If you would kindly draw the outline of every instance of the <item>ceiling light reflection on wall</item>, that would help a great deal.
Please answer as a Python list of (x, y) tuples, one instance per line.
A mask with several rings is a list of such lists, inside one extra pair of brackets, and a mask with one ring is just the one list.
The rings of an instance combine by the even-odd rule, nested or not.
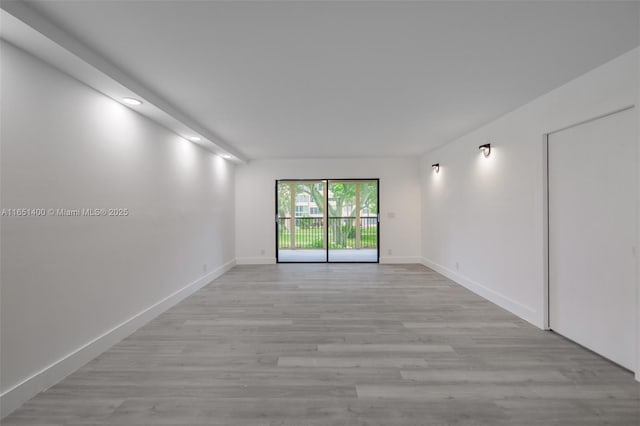
[(484, 156), (484, 157), (488, 157), (490, 155), (491, 151), (491, 144), (489, 143), (478, 146), (480, 151), (481, 151)]
[(431, 166), (435, 172), (435, 173), (439, 173), (440, 168), (440, 164), (438, 163), (434, 163), (436, 164), (432, 164), (432, 166)]
[(122, 100), (124, 103), (129, 105), (136, 106), (142, 105), (143, 102), (137, 99), (126, 97), (122, 98)]

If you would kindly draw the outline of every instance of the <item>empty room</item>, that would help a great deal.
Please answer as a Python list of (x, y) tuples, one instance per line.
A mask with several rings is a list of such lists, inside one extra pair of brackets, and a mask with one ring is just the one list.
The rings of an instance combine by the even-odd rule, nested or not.
[(36, 0), (0, 0), (0, 424), (8, 426), (134, 425), (315, 426), (321, 425), (436, 426), (640, 426), (640, 9), (639, 1), (395, 1)]

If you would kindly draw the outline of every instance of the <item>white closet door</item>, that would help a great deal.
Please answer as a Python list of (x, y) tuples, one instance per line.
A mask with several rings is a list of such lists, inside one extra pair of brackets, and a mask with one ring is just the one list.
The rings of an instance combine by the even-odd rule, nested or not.
[(634, 369), (635, 347), (636, 264), (637, 172), (637, 126), (635, 109), (629, 109), (549, 135), (549, 317), (551, 329), (629, 369)]

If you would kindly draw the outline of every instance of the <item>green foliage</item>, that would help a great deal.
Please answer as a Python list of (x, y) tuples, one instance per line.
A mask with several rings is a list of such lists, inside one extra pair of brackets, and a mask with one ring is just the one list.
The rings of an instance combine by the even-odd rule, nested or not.
[(279, 181), (277, 189), (278, 193), (277, 195), (278, 201), (278, 213), (279, 217), (289, 217), (289, 213), (291, 206), (291, 193), (289, 184), (280, 182)]
[(347, 224), (342, 226), (342, 234), (343, 234), (345, 238), (351, 239), (355, 238), (356, 230), (351, 224)]

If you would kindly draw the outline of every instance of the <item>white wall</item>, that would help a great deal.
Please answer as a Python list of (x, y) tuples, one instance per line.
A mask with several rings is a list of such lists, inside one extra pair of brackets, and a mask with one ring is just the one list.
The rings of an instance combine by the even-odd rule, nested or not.
[(167, 307), (232, 266), (234, 257), (234, 165), (179, 137), (124, 106), (87, 87), (20, 50), (2, 42), (1, 208), (128, 208), (130, 213), (127, 217), (1, 217), (1, 384), (3, 416), (34, 394), (57, 381)]
[[(636, 103), (638, 94), (638, 48), (582, 76), (479, 129), (424, 155), (421, 161), (422, 208), (422, 248), (423, 262), (541, 328), (545, 326), (545, 173), (543, 134)], [(477, 146), (487, 142), (493, 144), (490, 158), (481, 157)], [(429, 165), (436, 162), (441, 163), (441, 171), (436, 176)]]
[(420, 192), (418, 164), (417, 159), (391, 159), (299, 159), (259, 160), (238, 167), (236, 174), (236, 254), (238, 263), (275, 263), (275, 230), (274, 226), (275, 196), (275, 179), (380, 178), (381, 242), (381, 262), (416, 263), (420, 260)]
[[(636, 315), (637, 319), (636, 326), (636, 334), (637, 338), (636, 345), (636, 362), (635, 377), (637, 381), (640, 381), (640, 261), (636, 265), (636, 275), (638, 280), (636, 293), (637, 309)], [(636, 92), (637, 96), (636, 101), (636, 108), (635, 108), (638, 118), (638, 135), (640, 135), (640, 83), (636, 85)], [(640, 213), (640, 169), (638, 172), (638, 177), (639, 181), (637, 186), (639, 190), (637, 202), (637, 208)], [(638, 241), (640, 242), (640, 214), (638, 215), (637, 234)], [(640, 53), (637, 56), (637, 65), (639, 71), (640, 69)], [(640, 164), (640, 149), (638, 149), (638, 164)]]

